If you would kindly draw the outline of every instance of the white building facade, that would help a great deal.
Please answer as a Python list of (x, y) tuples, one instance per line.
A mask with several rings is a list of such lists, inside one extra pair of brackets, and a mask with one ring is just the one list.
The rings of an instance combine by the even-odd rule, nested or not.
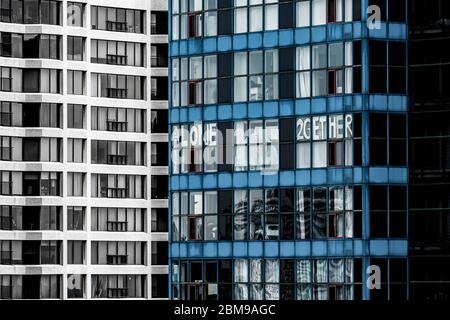
[(0, 66), (1, 72), (0, 95), (0, 169), (1, 173), (0, 200), (0, 299), (167, 299), (167, 188), (167, 1), (130, 0), (125, 2), (117, 0), (58, 1), (38, 0), (7, 0), (0, 3)]

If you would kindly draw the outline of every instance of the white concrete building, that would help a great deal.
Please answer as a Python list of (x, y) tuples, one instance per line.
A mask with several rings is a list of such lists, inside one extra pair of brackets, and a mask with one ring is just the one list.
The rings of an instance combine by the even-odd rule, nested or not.
[(167, 0), (79, 0), (75, 2), (48, 0), (9, 0), (0, 2), (0, 178), (0, 299), (95, 299), (118, 298), (138, 299), (167, 298), (167, 188)]

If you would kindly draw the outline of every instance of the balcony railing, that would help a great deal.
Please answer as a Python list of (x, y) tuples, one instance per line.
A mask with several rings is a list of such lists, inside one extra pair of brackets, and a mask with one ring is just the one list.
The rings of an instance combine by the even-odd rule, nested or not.
[(127, 122), (125, 121), (107, 120), (107, 131), (124, 132), (128, 131), (127, 130)]
[(110, 265), (123, 265), (127, 264), (127, 255), (107, 255), (107, 264)]
[(117, 165), (123, 165), (127, 164), (127, 156), (125, 155), (107, 155), (107, 162), (108, 164)]
[(107, 231), (125, 232), (128, 231), (128, 222), (122, 221), (107, 221)]
[(127, 98), (127, 89), (125, 88), (107, 88), (107, 97), (112, 98)]
[(109, 31), (120, 31), (124, 32), (128, 31), (127, 23), (125, 22), (123, 22), (109, 21), (107, 19), (106, 24), (106, 29)]
[(118, 65), (127, 65), (127, 57), (128, 56), (107, 54), (107, 58), (106, 62), (107, 64)]
[(128, 189), (126, 188), (108, 188), (107, 191), (107, 197), (110, 198), (127, 198), (128, 196)]
[(124, 298), (128, 297), (128, 288), (107, 288), (107, 292), (108, 298)]

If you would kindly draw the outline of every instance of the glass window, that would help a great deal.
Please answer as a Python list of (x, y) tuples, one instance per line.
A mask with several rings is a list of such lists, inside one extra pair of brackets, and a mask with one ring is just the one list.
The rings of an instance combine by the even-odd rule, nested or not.
[(250, 7), (249, 31), (252, 32), (262, 31), (262, 21), (263, 11), (262, 6), (258, 6), (254, 7)]
[(278, 29), (278, 6), (277, 4), (275, 5), (266, 5), (265, 8), (265, 30), (274, 30)]
[(327, 8), (326, 0), (312, 0), (312, 25), (319, 25), (326, 24), (327, 19), (326, 18), (326, 6)]
[(296, 7), (296, 26), (299, 27), (305, 27), (310, 25), (310, 0), (302, 0), (297, 2)]
[(84, 11), (84, 4), (80, 3), (72, 2), (68, 2), (67, 5), (67, 25), (70, 26), (74, 26), (83, 27), (84, 23), (83, 19)]

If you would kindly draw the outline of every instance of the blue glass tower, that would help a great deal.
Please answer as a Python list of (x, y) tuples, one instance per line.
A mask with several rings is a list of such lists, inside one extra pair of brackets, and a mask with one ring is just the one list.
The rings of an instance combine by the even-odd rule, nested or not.
[(170, 166), (170, 298), (186, 300), (217, 299), (369, 300), (408, 299), (408, 209), (407, 200), (408, 178), (407, 147), (407, 43), (406, 4), (404, 0), (172, 0), (170, 6), (170, 145), (172, 162)]

